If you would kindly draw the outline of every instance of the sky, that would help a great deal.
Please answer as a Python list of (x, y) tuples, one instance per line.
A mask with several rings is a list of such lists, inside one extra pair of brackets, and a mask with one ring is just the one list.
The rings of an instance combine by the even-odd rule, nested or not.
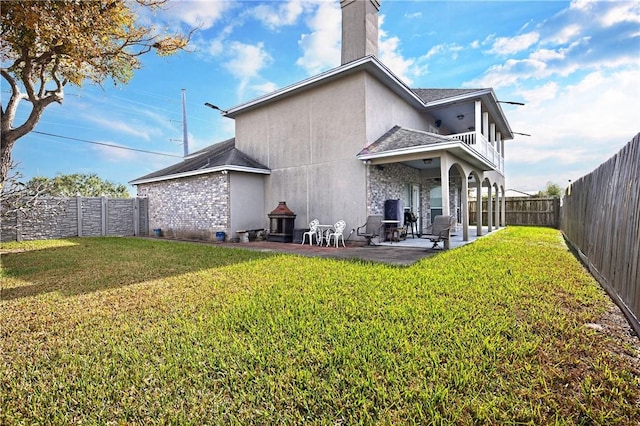
[[(640, 131), (640, 1), (409, 1), (381, 0), (378, 58), (411, 88), (493, 88), (499, 100), (523, 102), (525, 106), (502, 105), (513, 131), (527, 134), (506, 142), (505, 171), (507, 188), (523, 191), (543, 190), (549, 181), (564, 188), (611, 157)], [(182, 97), (184, 93), (189, 152), (234, 137), (234, 121), (203, 105), (207, 102), (227, 109), (340, 65), (341, 19), (339, 0), (279, 1), (170, 1), (168, 9), (152, 16), (143, 15), (139, 18), (183, 33), (197, 27), (188, 50), (167, 58), (150, 54), (142, 57), (142, 67), (126, 86), (107, 81), (101, 85), (66, 86), (64, 103), (48, 107), (34, 132), (18, 140), (12, 152), (25, 181), (35, 176), (53, 177), (57, 174), (94, 173), (119, 185), (182, 160), (183, 118)], [(2, 101), (5, 106), (10, 88), (2, 78)], [(27, 117), (27, 106), (18, 113), (18, 119)]]

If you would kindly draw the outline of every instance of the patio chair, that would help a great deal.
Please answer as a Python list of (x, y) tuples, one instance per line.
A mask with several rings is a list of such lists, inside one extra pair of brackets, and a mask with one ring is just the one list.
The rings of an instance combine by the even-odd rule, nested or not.
[(344, 240), (343, 232), (346, 227), (346, 222), (343, 220), (339, 220), (334, 226), (334, 230), (330, 230), (327, 236), (327, 246), (331, 245), (332, 239), (335, 239), (335, 247), (338, 248), (338, 240), (341, 239), (342, 241), (343, 247), (347, 248), (346, 247)]
[(421, 237), (430, 240), (433, 244), (432, 249), (438, 249), (438, 242), (443, 242), (443, 249), (449, 249), (450, 230), (454, 226), (455, 222), (454, 216), (447, 216), (439, 215), (435, 216), (434, 220), (430, 234), (421, 235)]
[(308, 231), (303, 233), (303, 236), (302, 245), (304, 245), (306, 237), (309, 236), (310, 242), (309, 240), (309, 244), (311, 247), (313, 239), (313, 235), (317, 237), (317, 231), (319, 223), (319, 219), (313, 219), (309, 224), (309, 226), (310, 230)]
[(372, 243), (372, 239), (379, 236), (382, 228), (383, 215), (372, 215), (370, 217), (369, 215), (365, 224), (357, 228), (357, 236), (364, 237), (367, 241), (367, 245), (375, 245)]

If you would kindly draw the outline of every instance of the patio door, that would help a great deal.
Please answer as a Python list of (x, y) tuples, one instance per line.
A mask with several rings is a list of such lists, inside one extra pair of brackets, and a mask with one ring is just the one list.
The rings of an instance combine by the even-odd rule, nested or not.
[(417, 184), (405, 184), (404, 193), (404, 203), (405, 209), (408, 208), (415, 215), (418, 220), (417, 225), (417, 230), (420, 231), (421, 227), (421, 219), (420, 196), (420, 186)]

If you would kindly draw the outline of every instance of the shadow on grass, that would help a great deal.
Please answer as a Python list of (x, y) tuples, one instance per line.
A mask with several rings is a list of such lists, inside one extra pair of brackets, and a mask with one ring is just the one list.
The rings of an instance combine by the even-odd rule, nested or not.
[(0, 289), (0, 300), (11, 300), (55, 292), (70, 296), (130, 285), (151, 280), (160, 279), (206, 269), (223, 267), (253, 260), (266, 258), (278, 254), (274, 252), (263, 252), (216, 246), (208, 244), (198, 244), (166, 240), (158, 241), (134, 238), (104, 237), (94, 238), (74, 238), (67, 240), (70, 244), (66, 246), (36, 249), (29, 251), (2, 254), (2, 270), (3, 283)]
[(352, 246), (340, 249), (302, 246), (298, 244), (268, 243), (243, 245), (227, 244), (222, 245), (198, 242), (136, 238), (106, 237), (76, 238), (64, 240), (68, 245), (3, 254), (2, 274), (13, 283), (0, 287), (0, 300), (11, 300), (55, 292), (70, 296), (130, 285), (151, 280), (161, 279), (206, 269), (217, 268), (283, 254), (327, 258), (360, 263), (364, 265), (385, 264), (395, 267), (407, 267), (424, 258), (438, 255), (443, 250), (431, 250), (385, 246)]

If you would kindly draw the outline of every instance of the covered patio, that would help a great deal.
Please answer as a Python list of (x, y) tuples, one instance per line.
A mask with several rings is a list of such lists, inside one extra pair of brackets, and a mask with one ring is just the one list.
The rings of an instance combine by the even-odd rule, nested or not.
[[(452, 231), (450, 239), (450, 249), (457, 248), (471, 243), (500, 229), (492, 227), (492, 231), (486, 226), (482, 227), (481, 233), (478, 237), (477, 228), (474, 226), (469, 228), (468, 240), (464, 240), (462, 231)], [(374, 239), (374, 243), (381, 246), (403, 248), (415, 248), (429, 250), (432, 248), (433, 244), (430, 240), (423, 238), (419, 238), (418, 236), (412, 237), (410, 234), (408, 237), (400, 240), (397, 242), (393, 241), (376, 242)], [(438, 248), (443, 249), (443, 243), (438, 243)]]

